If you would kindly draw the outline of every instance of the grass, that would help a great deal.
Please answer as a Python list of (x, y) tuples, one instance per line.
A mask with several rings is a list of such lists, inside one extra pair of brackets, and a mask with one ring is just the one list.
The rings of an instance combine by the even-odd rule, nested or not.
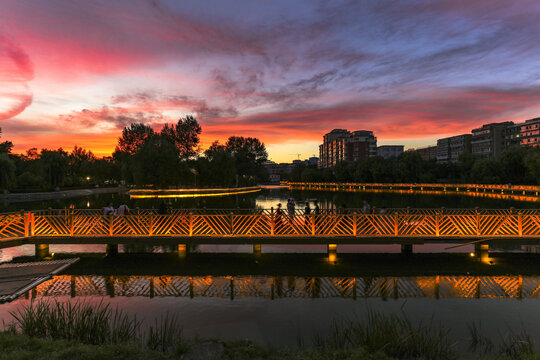
[(457, 356), (455, 352), (455, 344), (449, 340), (448, 331), (441, 326), (437, 326), (433, 322), (413, 324), (410, 319), (398, 314), (386, 315), (369, 310), (366, 321), (353, 320), (338, 322), (334, 322), (329, 334), (318, 336), (315, 340), (316, 347), (320, 349), (336, 349), (340, 350), (362, 348), (371, 353), (381, 352), (391, 357), (402, 359), (411, 359), (422, 358), (428, 360), (434, 359), (447, 360), (455, 359)]
[(12, 333), (18, 333), (28, 337), (72, 341), (92, 345), (127, 344), (164, 353), (181, 353), (185, 348), (182, 330), (177, 316), (166, 316), (155, 320), (154, 324), (146, 327), (134, 316), (130, 316), (117, 308), (113, 310), (108, 304), (100, 303), (96, 305), (80, 302), (41, 301), (33, 302), (28, 306), (10, 313), (14, 321), (7, 326)]
[[(179, 317), (169, 314), (155, 319), (153, 323), (145, 326), (136, 318), (102, 303), (95, 305), (79, 302), (39, 301), (11, 313), (14, 321), (4, 326), (6, 330), (0, 333), (0, 359), (71, 359), (76, 356), (78, 360), (93, 359), (182, 359), (194, 343), (183, 338)], [(461, 355), (456, 352), (456, 344), (450, 340), (449, 331), (432, 321), (415, 323), (402, 314), (386, 315), (369, 310), (366, 320), (355, 319), (335, 321), (327, 333), (314, 337), (311, 346), (299, 335), (297, 348), (288, 349), (265, 347), (246, 341), (227, 341), (221, 359), (230, 360), (260, 359), (265, 360), (289, 359), (296, 360), (351, 360), (356, 359), (379, 360), (401, 359), (450, 360), (456, 359)], [(469, 327), (469, 358), (500, 359), (529, 359), (540, 360), (540, 354), (535, 354), (533, 341), (524, 330), (516, 332), (509, 329), (495, 342), (484, 335), (480, 323), (472, 323)]]

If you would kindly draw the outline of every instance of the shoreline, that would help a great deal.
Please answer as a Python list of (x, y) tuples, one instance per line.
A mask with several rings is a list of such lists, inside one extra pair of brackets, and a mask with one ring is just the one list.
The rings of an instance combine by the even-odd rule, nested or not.
[(77, 197), (81, 197), (99, 194), (104, 194), (124, 192), (128, 190), (123, 187), (111, 187), (109, 188), (102, 188), (82, 189), (66, 190), (47, 192), (23, 193), (16, 193), (0, 194), (0, 199), (11, 203), (36, 201), (51, 200), (70, 198)]

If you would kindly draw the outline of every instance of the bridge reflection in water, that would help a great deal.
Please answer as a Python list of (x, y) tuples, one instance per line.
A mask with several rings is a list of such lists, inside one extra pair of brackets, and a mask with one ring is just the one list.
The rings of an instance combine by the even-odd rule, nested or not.
[(189, 297), (243, 298), (253, 297), (270, 299), (293, 298), (342, 298), (349, 299), (372, 298), (512, 298), (520, 299), (531, 298), (540, 298), (540, 276), (429, 276), (407, 277), (306, 277), (284, 276), (77, 276), (63, 275), (56, 276), (38, 286), (25, 296), (34, 298), (64, 296), (78, 297), (95, 296)]

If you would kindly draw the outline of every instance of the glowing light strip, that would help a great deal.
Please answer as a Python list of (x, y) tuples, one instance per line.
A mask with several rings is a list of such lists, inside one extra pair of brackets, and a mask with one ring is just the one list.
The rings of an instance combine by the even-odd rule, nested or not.
[(174, 198), (203, 197), (224, 196), (240, 194), (252, 193), (262, 191), (258, 188), (256, 189), (233, 192), (209, 193), (203, 193), (183, 194), (179, 194), (163, 195), (159, 194), (149, 195), (136, 195), (130, 194), (130, 198), (136, 199), (149, 198)]
[(196, 193), (200, 192), (202, 193), (206, 193), (210, 191), (222, 192), (230, 192), (236, 190), (241, 191), (252, 190), (256, 189), (260, 190), (260, 187), (243, 187), (241, 188), (211, 188), (189, 189), (133, 189), (129, 191), (128, 190), (128, 194), (144, 193)]

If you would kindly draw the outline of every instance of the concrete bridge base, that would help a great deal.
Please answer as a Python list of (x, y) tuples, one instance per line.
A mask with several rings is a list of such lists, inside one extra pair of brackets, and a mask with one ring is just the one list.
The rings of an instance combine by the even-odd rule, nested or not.
[(35, 247), (35, 256), (39, 259), (43, 259), (50, 256), (49, 251), (49, 244), (36, 244)]
[(178, 257), (181, 259), (183, 259), (187, 257), (188, 251), (189, 253), (188, 246), (185, 244), (178, 244)]
[(118, 255), (118, 244), (107, 244), (106, 247), (106, 256), (109, 257), (110, 257)]
[(413, 251), (413, 245), (411, 244), (402, 244), (401, 247), (401, 253), (404, 255), (408, 256), (412, 255)]
[(328, 262), (332, 263), (336, 263), (337, 261), (337, 244), (328, 244), (327, 246)]
[(253, 253), (256, 257), (260, 257), (262, 253), (262, 245), (260, 244), (253, 244)]

